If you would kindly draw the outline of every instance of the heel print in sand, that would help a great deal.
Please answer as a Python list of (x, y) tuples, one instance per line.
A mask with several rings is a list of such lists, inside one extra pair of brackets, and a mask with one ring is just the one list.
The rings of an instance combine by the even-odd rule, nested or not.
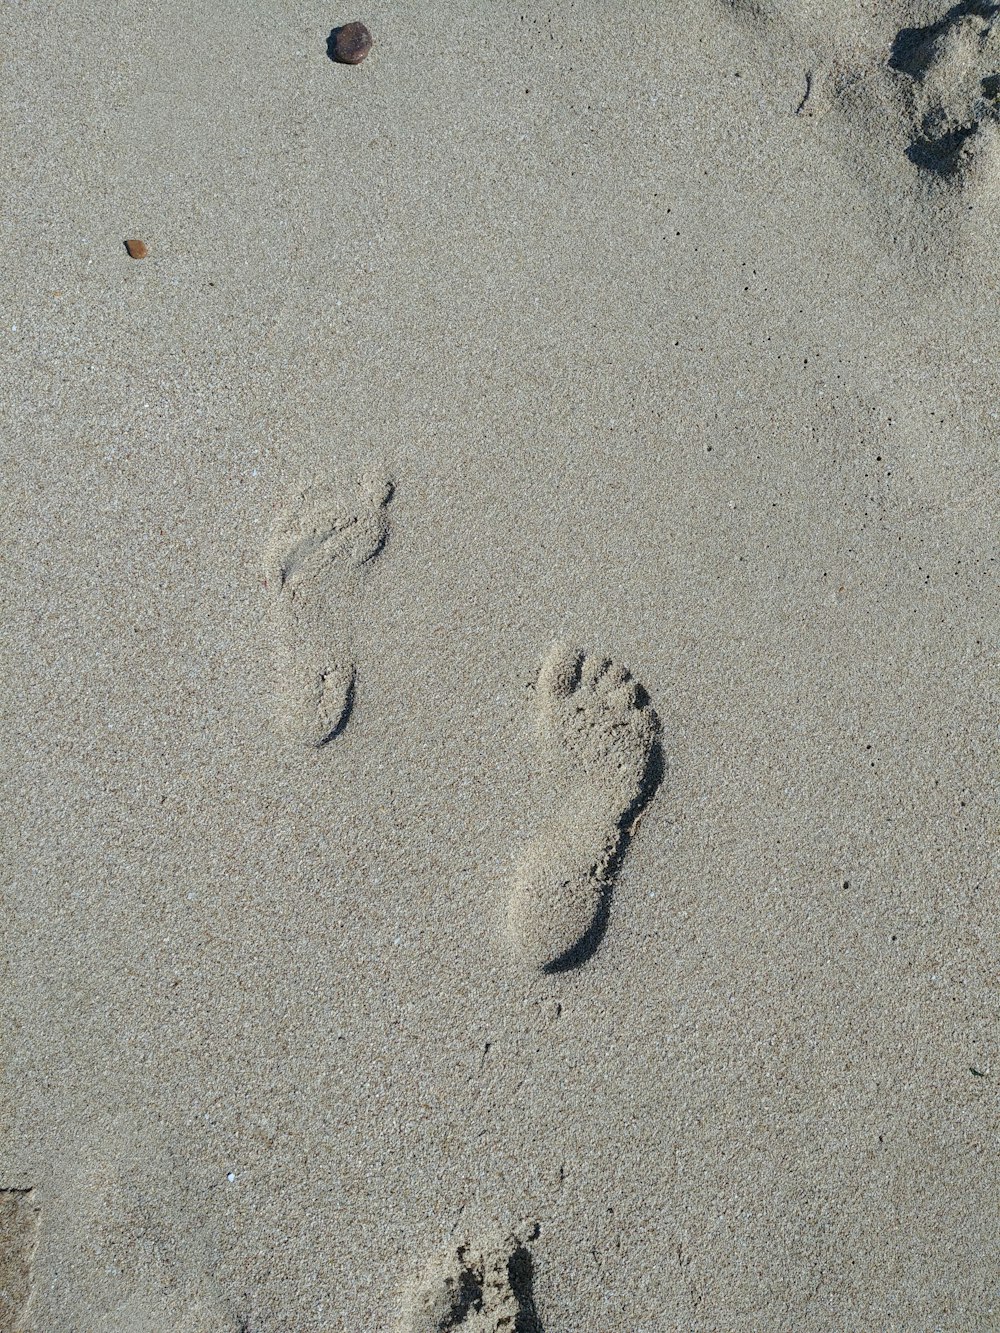
[(533, 1300), (533, 1264), (526, 1243), (538, 1235), (538, 1226), (527, 1224), (505, 1238), (479, 1246), (462, 1244), (447, 1252), (428, 1268), (423, 1277), (405, 1299), (403, 1314), (398, 1326), (399, 1333), (441, 1333), (445, 1330), (461, 1329), (468, 1333), (543, 1333)]
[(274, 600), (272, 610), (277, 653), (278, 723), (288, 739), (318, 749), (343, 731), (352, 707), (355, 676), (352, 643), (352, 627), (366, 570), (385, 546), (389, 529), (386, 509), (393, 492), (392, 483), (381, 478), (364, 478), (345, 490), (325, 483), (309, 486), (279, 518), (272, 533), (266, 563), (267, 587)]
[(659, 741), (659, 723), (644, 691), (624, 668), (604, 658), (558, 644), (545, 659), (537, 687), (542, 742), (551, 755), (552, 771), (565, 790), (559, 815), (537, 838), (516, 870), (508, 904), (509, 929), (516, 944), (530, 965), (553, 973), (584, 963), (596, 951), (606, 928), (613, 882), (640, 815), (661, 781), (663, 765)]
[(0, 1330), (16, 1330), (20, 1328), (30, 1300), (32, 1261), (37, 1243), (40, 1211), (34, 1191), (27, 1189), (0, 1189)]

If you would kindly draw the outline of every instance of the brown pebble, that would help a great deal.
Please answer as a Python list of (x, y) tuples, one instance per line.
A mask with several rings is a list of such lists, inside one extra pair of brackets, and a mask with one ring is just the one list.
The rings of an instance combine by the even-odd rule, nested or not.
[(148, 253), (148, 249), (145, 243), (140, 239), (135, 238), (125, 239), (124, 245), (129, 256), (134, 259), (141, 259), (146, 257)]
[(336, 28), (331, 32), (328, 47), (331, 58), (337, 62), (354, 65), (365, 59), (371, 49), (373, 40), (370, 32), (364, 23), (353, 21)]

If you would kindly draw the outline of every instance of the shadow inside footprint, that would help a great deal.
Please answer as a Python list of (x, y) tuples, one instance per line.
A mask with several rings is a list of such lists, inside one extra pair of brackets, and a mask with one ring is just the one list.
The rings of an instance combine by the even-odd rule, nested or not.
[(533, 1295), (533, 1281), (534, 1273), (532, 1257), (525, 1245), (520, 1244), (511, 1255), (508, 1261), (508, 1281), (517, 1305), (514, 1328), (514, 1333), (545, 1333), (535, 1306)]
[(337, 722), (330, 731), (316, 742), (316, 749), (327, 744), (342, 734), (350, 719), (354, 705), (355, 697), (356, 679), (352, 673), (344, 693), (342, 711)]
[(893, 42), (889, 62), (890, 68), (918, 78), (925, 74), (936, 57), (936, 40), (944, 35), (955, 22), (967, 17), (976, 17), (990, 20), (1000, 13), (1000, 3), (994, 3), (989, 0), (960, 0), (939, 19), (930, 24), (919, 27), (908, 27), (900, 30)]
[(539, 1235), (538, 1224), (522, 1224), (514, 1233), (481, 1247), (463, 1243), (438, 1258), (430, 1267), (419, 1285), (406, 1296), (406, 1307), (398, 1327), (401, 1333), (443, 1333), (447, 1330), (474, 1329), (503, 1329), (513, 1333), (544, 1333), (533, 1295), (534, 1264), (527, 1244)]
[(38, 1235), (40, 1208), (33, 1189), (0, 1189), (0, 1330), (21, 1328), (21, 1318), (28, 1303), (31, 1284), (31, 1267)]
[[(570, 971), (582, 966), (595, 954), (602, 942), (608, 926), (615, 880), (628, 849), (642, 812), (653, 797), (666, 776), (666, 763), (659, 737), (653, 740), (645, 775), (636, 796), (619, 821), (619, 836), (616, 849), (608, 861), (605, 875), (606, 879), (594, 917), (585, 933), (569, 950), (542, 968), (543, 973), (550, 975)], [(638, 689), (642, 706), (648, 706), (648, 696), (641, 685)]]
[(911, 89), (914, 136), (906, 152), (913, 165), (940, 178), (956, 177), (969, 162), (977, 135), (985, 122), (997, 120), (997, 90), (1000, 86), (996, 64), (1000, 56), (996, 21), (1000, 13), (1000, 2), (981, 0), (961, 0), (936, 21), (923, 26), (902, 28), (892, 44), (888, 68), (908, 76), (912, 81)]
[(979, 121), (955, 127), (935, 137), (927, 135), (911, 144), (907, 150), (907, 157), (915, 166), (942, 176), (950, 176), (956, 174), (962, 163), (964, 146), (979, 128)]

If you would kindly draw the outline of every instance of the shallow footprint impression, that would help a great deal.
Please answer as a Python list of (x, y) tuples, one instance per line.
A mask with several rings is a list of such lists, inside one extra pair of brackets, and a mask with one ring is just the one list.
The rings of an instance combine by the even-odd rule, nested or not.
[(412, 1291), (407, 1293), (398, 1333), (442, 1333), (446, 1330), (461, 1329), (465, 1333), (543, 1333), (533, 1299), (533, 1264), (526, 1243), (538, 1235), (538, 1227), (527, 1223), (508, 1236), (477, 1246), (466, 1243), (455, 1246), (430, 1265)]
[(275, 524), (265, 559), (266, 585), (274, 600), (272, 610), (276, 650), (277, 719), (280, 731), (292, 741), (315, 749), (324, 746), (344, 729), (352, 708), (356, 670), (352, 645), (352, 629), (365, 572), (384, 547), (389, 529), (386, 508), (393, 494), (393, 484), (381, 477), (365, 477), (346, 488), (323, 482), (306, 487)]
[(32, 1261), (37, 1243), (40, 1209), (32, 1189), (0, 1189), (0, 1332), (19, 1329), (28, 1306), (31, 1291)]
[(508, 926), (515, 944), (530, 965), (551, 973), (582, 965), (597, 950), (607, 926), (613, 883), (641, 814), (663, 778), (659, 721), (644, 691), (625, 668), (608, 659), (559, 643), (547, 655), (537, 685), (540, 729), (553, 771), (563, 789), (558, 815), (539, 834), (516, 869), (508, 903)]

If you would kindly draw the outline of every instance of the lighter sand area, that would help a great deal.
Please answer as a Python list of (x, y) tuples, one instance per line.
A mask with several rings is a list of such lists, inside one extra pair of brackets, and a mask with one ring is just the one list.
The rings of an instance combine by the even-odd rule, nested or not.
[[(1000, 19), (989, 4), (712, 0), (642, 5), (373, 4), (364, 14), (237, 2), (29, 4), (5, 12), (2, 393), (6, 834), (0, 900), (0, 1333), (539, 1333), (986, 1331), (998, 1322), (996, 733)], [(351, 18), (371, 27), (372, 53), (353, 68), (327, 58), (330, 28)]]

